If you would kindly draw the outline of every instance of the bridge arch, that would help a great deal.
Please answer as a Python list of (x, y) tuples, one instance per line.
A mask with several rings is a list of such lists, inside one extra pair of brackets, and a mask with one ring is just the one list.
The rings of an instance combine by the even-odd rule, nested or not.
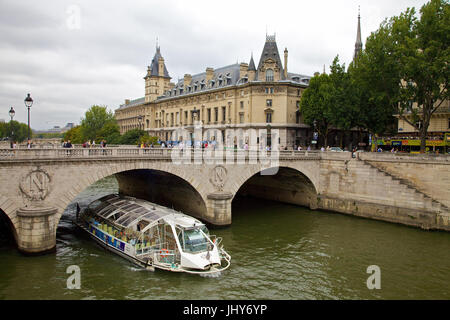
[[(84, 174), (79, 178), (67, 185), (67, 188), (61, 188), (50, 195), (47, 201), (55, 206), (58, 210), (55, 220), (55, 226), (57, 226), (65, 210), (72, 201), (84, 190), (91, 185), (104, 178), (114, 175), (120, 175), (123, 179), (128, 173), (137, 174), (145, 172), (161, 173), (164, 175), (173, 177), (173, 180), (184, 183), (192, 191), (193, 189), (196, 193), (196, 198), (200, 201), (205, 215), (207, 208), (207, 192), (198, 180), (195, 179), (195, 174), (187, 170), (183, 170), (181, 166), (174, 165), (166, 162), (150, 162), (128, 161), (117, 164), (110, 164), (97, 167), (93, 172), (89, 172), (92, 170), (92, 164), (86, 166), (87, 174)], [(139, 182), (141, 186), (143, 182), (139, 180), (142, 176), (134, 180)], [(127, 189), (124, 194), (133, 195), (129, 193), (131, 189)], [(83, 166), (77, 165), (83, 171)], [(203, 218), (198, 214), (198, 218)], [(142, 194), (137, 195), (143, 197)], [(118, 180), (120, 189), (120, 182)]]
[(18, 218), (16, 214), (16, 212), (19, 207), (16, 203), (5, 197), (0, 195), (0, 215), (3, 215), (5, 219), (7, 219), (9, 225), (12, 233), (17, 244), (19, 229), (19, 223)]
[(313, 209), (317, 209), (317, 196), (319, 192), (317, 185), (317, 180), (312, 169), (307, 167), (302, 168), (294, 165), (283, 164), (278, 167), (264, 168), (254, 168), (245, 175), (241, 176), (238, 183), (233, 191), (234, 198), (239, 195), (249, 195), (258, 198), (262, 198), (270, 200), (304, 206)]

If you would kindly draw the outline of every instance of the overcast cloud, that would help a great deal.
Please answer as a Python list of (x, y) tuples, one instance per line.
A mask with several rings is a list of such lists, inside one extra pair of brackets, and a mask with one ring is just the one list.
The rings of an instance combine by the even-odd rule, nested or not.
[(249, 62), (252, 51), (257, 65), (265, 41), (266, 29), (269, 34), (275, 34), (281, 57), (286, 46), (289, 51), (288, 71), (309, 75), (328, 67), (337, 54), (346, 65), (351, 62), (356, 36), (358, 5), (361, 5), (361, 21), (363, 44), (370, 33), (376, 30), (385, 18), (398, 15), (409, 7), (418, 9), (428, 1), (420, 0), (371, 0), (265, 1), (210, 0), (180, 1), (105, 1), (48, 1), (0, 0), (0, 118), (9, 121), (8, 111), (12, 105), (16, 112), (15, 120), (27, 123), (27, 111), (23, 101), (27, 93), (31, 93), (34, 103), (31, 109), (31, 125), (33, 129), (46, 129), (72, 122), (78, 124), (86, 111), (92, 104), (107, 105), (110, 110), (114, 110), (128, 98), (133, 99), (144, 96), (144, 76), (154, 54), (157, 36), (170, 75), (173, 82), (187, 73), (194, 74), (204, 72), (207, 67), (217, 68), (239, 62)]

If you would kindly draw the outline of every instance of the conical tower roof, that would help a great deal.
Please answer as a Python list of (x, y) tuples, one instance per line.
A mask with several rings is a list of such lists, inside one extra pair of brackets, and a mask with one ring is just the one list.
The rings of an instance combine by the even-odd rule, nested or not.
[[(150, 76), (159, 76), (159, 71), (158, 73), (159, 67), (159, 59), (162, 58), (161, 51), (160, 53), (160, 48), (157, 44), (156, 48), (156, 52), (152, 60), (152, 62), (150, 66), (151, 72)], [(162, 76), (170, 78), (168, 71), (164, 62), (164, 75)]]
[(260, 70), (264, 62), (265, 61), (270, 58), (270, 59), (275, 60), (276, 63), (280, 70), (280, 74), (283, 75), (283, 66), (280, 57), (275, 38), (275, 35), (272, 36), (266, 35), (266, 40), (261, 56), (258, 67), (258, 71)]
[(251, 56), (251, 59), (249, 63), (248, 71), (256, 71), (255, 62), (254, 64), (253, 53)]

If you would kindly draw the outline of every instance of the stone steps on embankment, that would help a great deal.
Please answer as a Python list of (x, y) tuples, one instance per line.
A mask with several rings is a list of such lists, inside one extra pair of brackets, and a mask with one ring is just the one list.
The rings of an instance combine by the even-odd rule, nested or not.
[(358, 161), (371, 169), (368, 169), (373, 172), (374, 176), (381, 177), (386, 182), (386, 186), (391, 185), (396, 186), (395, 188), (391, 188), (391, 190), (396, 190), (400, 193), (394, 195), (396, 196), (400, 196), (403, 200), (410, 201), (410, 204), (415, 204), (419, 207), (422, 207), (426, 209), (430, 209), (434, 211), (441, 211), (445, 206), (441, 203), (432, 198), (419, 190), (407, 180), (396, 177), (385, 171), (365, 161)]

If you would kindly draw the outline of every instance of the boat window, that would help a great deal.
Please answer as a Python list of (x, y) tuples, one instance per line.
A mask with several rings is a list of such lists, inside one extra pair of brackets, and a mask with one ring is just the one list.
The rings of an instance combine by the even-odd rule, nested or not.
[(116, 210), (116, 208), (112, 206), (108, 206), (110, 207), (105, 208), (98, 212), (98, 214), (102, 216), (102, 217), (106, 217), (112, 212), (115, 210)]
[(125, 214), (125, 212), (121, 211), (117, 211), (111, 218), (111, 220), (115, 221), (117, 220)]
[(208, 228), (205, 226), (200, 227), (200, 228), (209, 238), (210, 234)]
[(204, 234), (203, 234), (199, 228), (195, 228), (197, 229), (184, 230), (184, 251), (186, 252), (195, 253), (205, 251), (207, 250), (207, 245), (208, 241)]

